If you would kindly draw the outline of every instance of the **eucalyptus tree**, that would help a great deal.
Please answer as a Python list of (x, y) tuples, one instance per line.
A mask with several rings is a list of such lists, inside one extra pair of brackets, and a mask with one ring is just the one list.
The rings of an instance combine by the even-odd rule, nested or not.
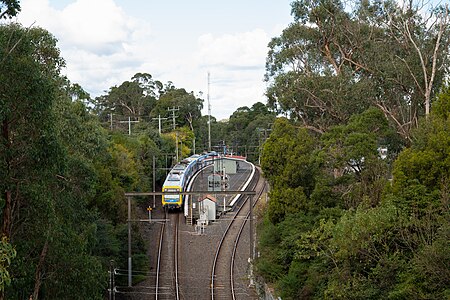
[(448, 67), (449, 25), (448, 6), (429, 12), (429, 19), (423, 18), (418, 7), (414, 5), (415, 1), (409, 1), (409, 7), (400, 8), (394, 1), (357, 1), (345, 2), (338, 0), (299, 0), (292, 3), (292, 12), (295, 21), (286, 28), (280, 36), (272, 39), (266, 65), (266, 79), (269, 83), (267, 94), (270, 105), (300, 121), (308, 128), (320, 133), (324, 132), (331, 126), (346, 122), (352, 114), (361, 113), (370, 106), (376, 106), (381, 109), (405, 140), (409, 140), (411, 128), (417, 127), (418, 117), (424, 114), (434, 94), (438, 91)]
[(231, 115), (226, 125), (226, 133), (223, 138), (227, 144), (231, 146), (233, 150), (241, 155), (245, 155), (250, 161), (258, 161), (260, 150), (260, 148), (269, 135), (276, 116), (274, 112), (270, 111), (268, 107), (261, 102), (257, 102), (250, 107), (240, 107)]
[(176, 118), (175, 122), (177, 126), (188, 126), (191, 131), (194, 131), (193, 124), (195, 120), (201, 117), (201, 110), (203, 107), (203, 99), (195, 96), (193, 92), (188, 92), (182, 88), (176, 88), (170, 85), (169, 85), (160, 96), (155, 106), (151, 112), (151, 117), (165, 116), (171, 119), (172, 123), (174, 115)]
[(198, 118), (194, 119), (193, 124), (195, 140), (196, 148), (196, 152), (207, 151), (208, 149), (208, 138), (209, 140), (208, 124), (210, 118), (210, 135), (213, 140), (212, 143), (213, 145), (216, 140), (223, 140), (226, 124), (221, 122), (217, 122), (216, 118), (213, 115), (209, 118), (207, 114), (206, 116), (202, 116)]
[(120, 116), (127, 116), (138, 118), (144, 116), (148, 116), (150, 112), (154, 107), (160, 92), (162, 91), (163, 87), (161, 82), (153, 79), (151, 75), (147, 73), (136, 73), (131, 79), (131, 81), (125, 81), (118, 86), (111, 87), (107, 94), (97, 97), (94, 101), (95, 109), (100, 115), (113, 113)]

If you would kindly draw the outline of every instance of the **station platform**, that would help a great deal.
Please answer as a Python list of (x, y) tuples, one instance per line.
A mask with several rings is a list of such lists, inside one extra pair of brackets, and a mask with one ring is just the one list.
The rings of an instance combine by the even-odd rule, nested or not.
[[(188, 224), (193, 225), (206, 211), (202, 202), (215, 203), (214, 207), (215, 216), (211, 216), (212, 211), (209, 212), (209, 220), (213, 221), (228, 211), (232, 209), (232, 205), (236, 202), (237, 194), (215, 195), (212, 187), (208, 185), (208, 179), (211, 175), (219, 173), (215, 169), (214, 165), (209, 165), (197, 173), (193, 178), (189, 190), (193, 192), (198, 191), (203, 192), (196, 195), (190, 195), (185, 203), (184, 214)], [(241, 191), (249, 180), (253, 170), (253, 165), (244, 160), (236, 159), (237, 167), (235, 173), (226, 173), (227, 181), (226, 188), (223, 181), (219, 188), (222, 191)]]

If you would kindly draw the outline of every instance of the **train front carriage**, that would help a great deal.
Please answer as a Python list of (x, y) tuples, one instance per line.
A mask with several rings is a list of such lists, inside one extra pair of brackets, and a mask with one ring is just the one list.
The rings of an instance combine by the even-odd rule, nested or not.
[[(180, 209), (182, 204), (182, 195), (178, 194), (169, 194), (163, 196), (163, 205), (165, 208), (172, 209)], [(181, 190), (182, 189), (178, 186), (166, 186), (164, 187), (163, 188), (163, 192), (169, 192), (171, 193), (176, 192), (180, 192)]]
[[(164, 192), (171, 192), (171, 193), (183, 191), (183, 173), (175, 171), (171, 171), (165, 181), (162, 190)], [(182, 204), (182, 195), (178, 194), (169, 194), (167, 195), (163, 195), (162, 200), (162, 204), (164, 208), (173, 209), (177, 209), (181, 208)]]
[[(168, 175), (166, 179), (162, 188), (162, 192), (181, 192), (185, 191), (186, 187), (190, 180), (193, 175), (208, 164), (205, 160), (210, 156), (206, 155), (193, 155), (185, 159), (175, 165)], [(183, 206), (183, 199), (184, 197), (180, 194), (168, 194), (162, 196), (162, 203), (163, 207), (170, 209), (181, 209)]]

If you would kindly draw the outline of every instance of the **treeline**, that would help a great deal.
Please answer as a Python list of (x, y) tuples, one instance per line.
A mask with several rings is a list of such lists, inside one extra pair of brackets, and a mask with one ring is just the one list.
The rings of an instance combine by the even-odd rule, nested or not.
[(131, 132), (137, 134), (150, 130), (155, 132), (161, 130), (163, 138), (168, 139), (174, 147), (163, 149), (162, 153), (171, 154), (171, 160), (176, 153), (176, 142), (178, 142), (179, 157), (185, 157), (194, 152), (199, 153), (209, 150), (209, 137), (211, 137), (211, 150), (232, 153), (245, 156), (250, 160), (257, 162), (260, 154), (260, 147), (268, 136), (276, 115), (270, 108), (259, 101), (250, 107), (244, 106), (239, 108), (226, 120), (218, 120), (211, 115), (210, 134), (208, 127), (209, 116), (202, 115), (201, 111), (203, 107), (204, 100), (182, 88), (176, 88), (172, 82), (164, 84), (157, 80), (147, 73), (137, 73), (131, 79), (111, 88), (106, 94), (92, 99), (87, 95), (80, 93), (76, 98), (86, 103), (99, 118), (105, 128), (110, 128), (114, 131), (129, 133), (130, 125), (128, 119), (131, 123)]
[(292, 10), (295, 21), (271, 42), (267, 66), (268, 96), (273, 107), (291, 117), (277, 119), (272, 132), (263, 149), (261, 167), (271, 186), (270, 199), (261, 213), (259, 249), (260, 255), (256, 262), (257, 273), (284, 299), (446, 299), (450, 297), (450, 257), (448, 249), (450, 234), (449, 194), (450, 178), (450, 89), (443, 79), (448, 76), (449, 22), (448, 7), (437, 8), (430, 14), (435, 23), (427, 23), (412, 0), (403, 10), (391, 1), (313, 1), (293, 1)]

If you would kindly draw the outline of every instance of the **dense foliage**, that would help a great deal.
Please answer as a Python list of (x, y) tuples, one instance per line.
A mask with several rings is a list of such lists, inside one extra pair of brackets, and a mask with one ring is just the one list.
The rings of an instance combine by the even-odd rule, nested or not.
[[(108, 133), (97, 119), (84, 104), (90, 96), (78, 85), (72, 84), (58, 73), (65, 62), (60, 58), (54, 37), (43, 29), (37, 28), (26, 29), (16, 24), (0, 25), (0, 82), (0, 122), (1, 126), (0, 145), (0, 198), (2, 233), (0, 252), (0, 285), (3, 296), (8, 299), (44, 298), (49, 299), (102, 299), (107, 287), (109, 263), (112, 259), (117, 267), (126, 268), (127, 245), (126, 208), (125, 191), (147, 191), (151, 189), (152, 157), (159, 154), (167, 142), (160, 138), (154, 131), (148, 130), (139, 135), (131, 137), (118, 133)], [(133, 237), (134, 268), (146, 271), (145, 246), (135, 226)]]
[[(271, 186), (270, 199), (261, 213), (259, 249), (261, 254), (256, 262), (257, 272), (284, 299), (446, 299), (450, 297), (448, 240), (450, 236), (449, 191), (450, 169), (449, 110), (450, 88), (442, 88), (443, 79), (448, 69), (448, 8), (440, 11), (431, 27), (427, 27), (411, 1), (407, 10), (401, 10), (391, 1), (358, 1), (350, 14), (347, 1), (308, 1), (293, 1), (293, 13), (296, 20), (280, 36), (271, 41), (267, 67), (267, 78), (271, 84), (268, 89), (269, 103), (291, 117), (277, 119), (264, 147), (260, 164)], [(441, 66), (431, 81), (434, 60)], [(431, 112), (427, 115), (426, 102), (432, 103)], [(426, 68), (420, 68), (421, 60), (427, 60)]]
[[(430, 101), (439, 89), (449, 65), (447, 54), (450, 40), (448, 7), (434, 10), (430, 18), (423, 17), (419, 1), (409, 1), (402, 10), (395, 1), (386, 0), (380, 1), (298, 0), (292, 3), (292, 11), (295, 21), (288, 26), (280, 36), (272, 39), (266, 65), (266, 80), (270, 83), (267, 93), (269, 104), (281, 112), (286, 112), (310, 129), (322, 133), (332, 126), (347, 122), (351, 115), (360, 113), (371, 106), (378, 107), (389, 119), (401, 136), (409, 142), (410, 129), (417, 127), (418, 117), (429, 111)], [(435, 22), (428, 22), (429, 18)]]
[(270, 134), (271, 128), (276, 116), (267, 106), (260, 102), (258, 102), (249, 107), (240, 107), (231, 115), (228, 121), (222, 125), (221, 137), (228, 147), (231, 152), (247, 157), (249, 161), (258, 162), (260, 153), (259, 151), (260, 147)]
[(318, 137), (281, 119), (276, 122), (274, 131), (265, 145), (262, 160), (262, 167), (272, 187), (264, 221), (260, 228), (260, 244), (261, 256), (257, 262), (258, 272), (269, 282), (275, 283), (283, 299), (320, 299), (327, 298), (350, 299), (444, 299), (450, 296), (448, 240), (450, 236), (450, 213), (448, 208), (450, 169), (450, 152), (448, 104), (450, 93), (448, 87), (436, 103), (429, 119), (423, 121), (413, 135), (414, 142), (411, 148), (404, 149), (393, 163), (393, 180), (389, 181), (389, 158), (381, 159), (377, 151), (377, 141), (384, 140), (391, 134), (384, 117), (378, 110), (371, 110), (352, 117), (347, 125), (332, 127), (328, 133)]

